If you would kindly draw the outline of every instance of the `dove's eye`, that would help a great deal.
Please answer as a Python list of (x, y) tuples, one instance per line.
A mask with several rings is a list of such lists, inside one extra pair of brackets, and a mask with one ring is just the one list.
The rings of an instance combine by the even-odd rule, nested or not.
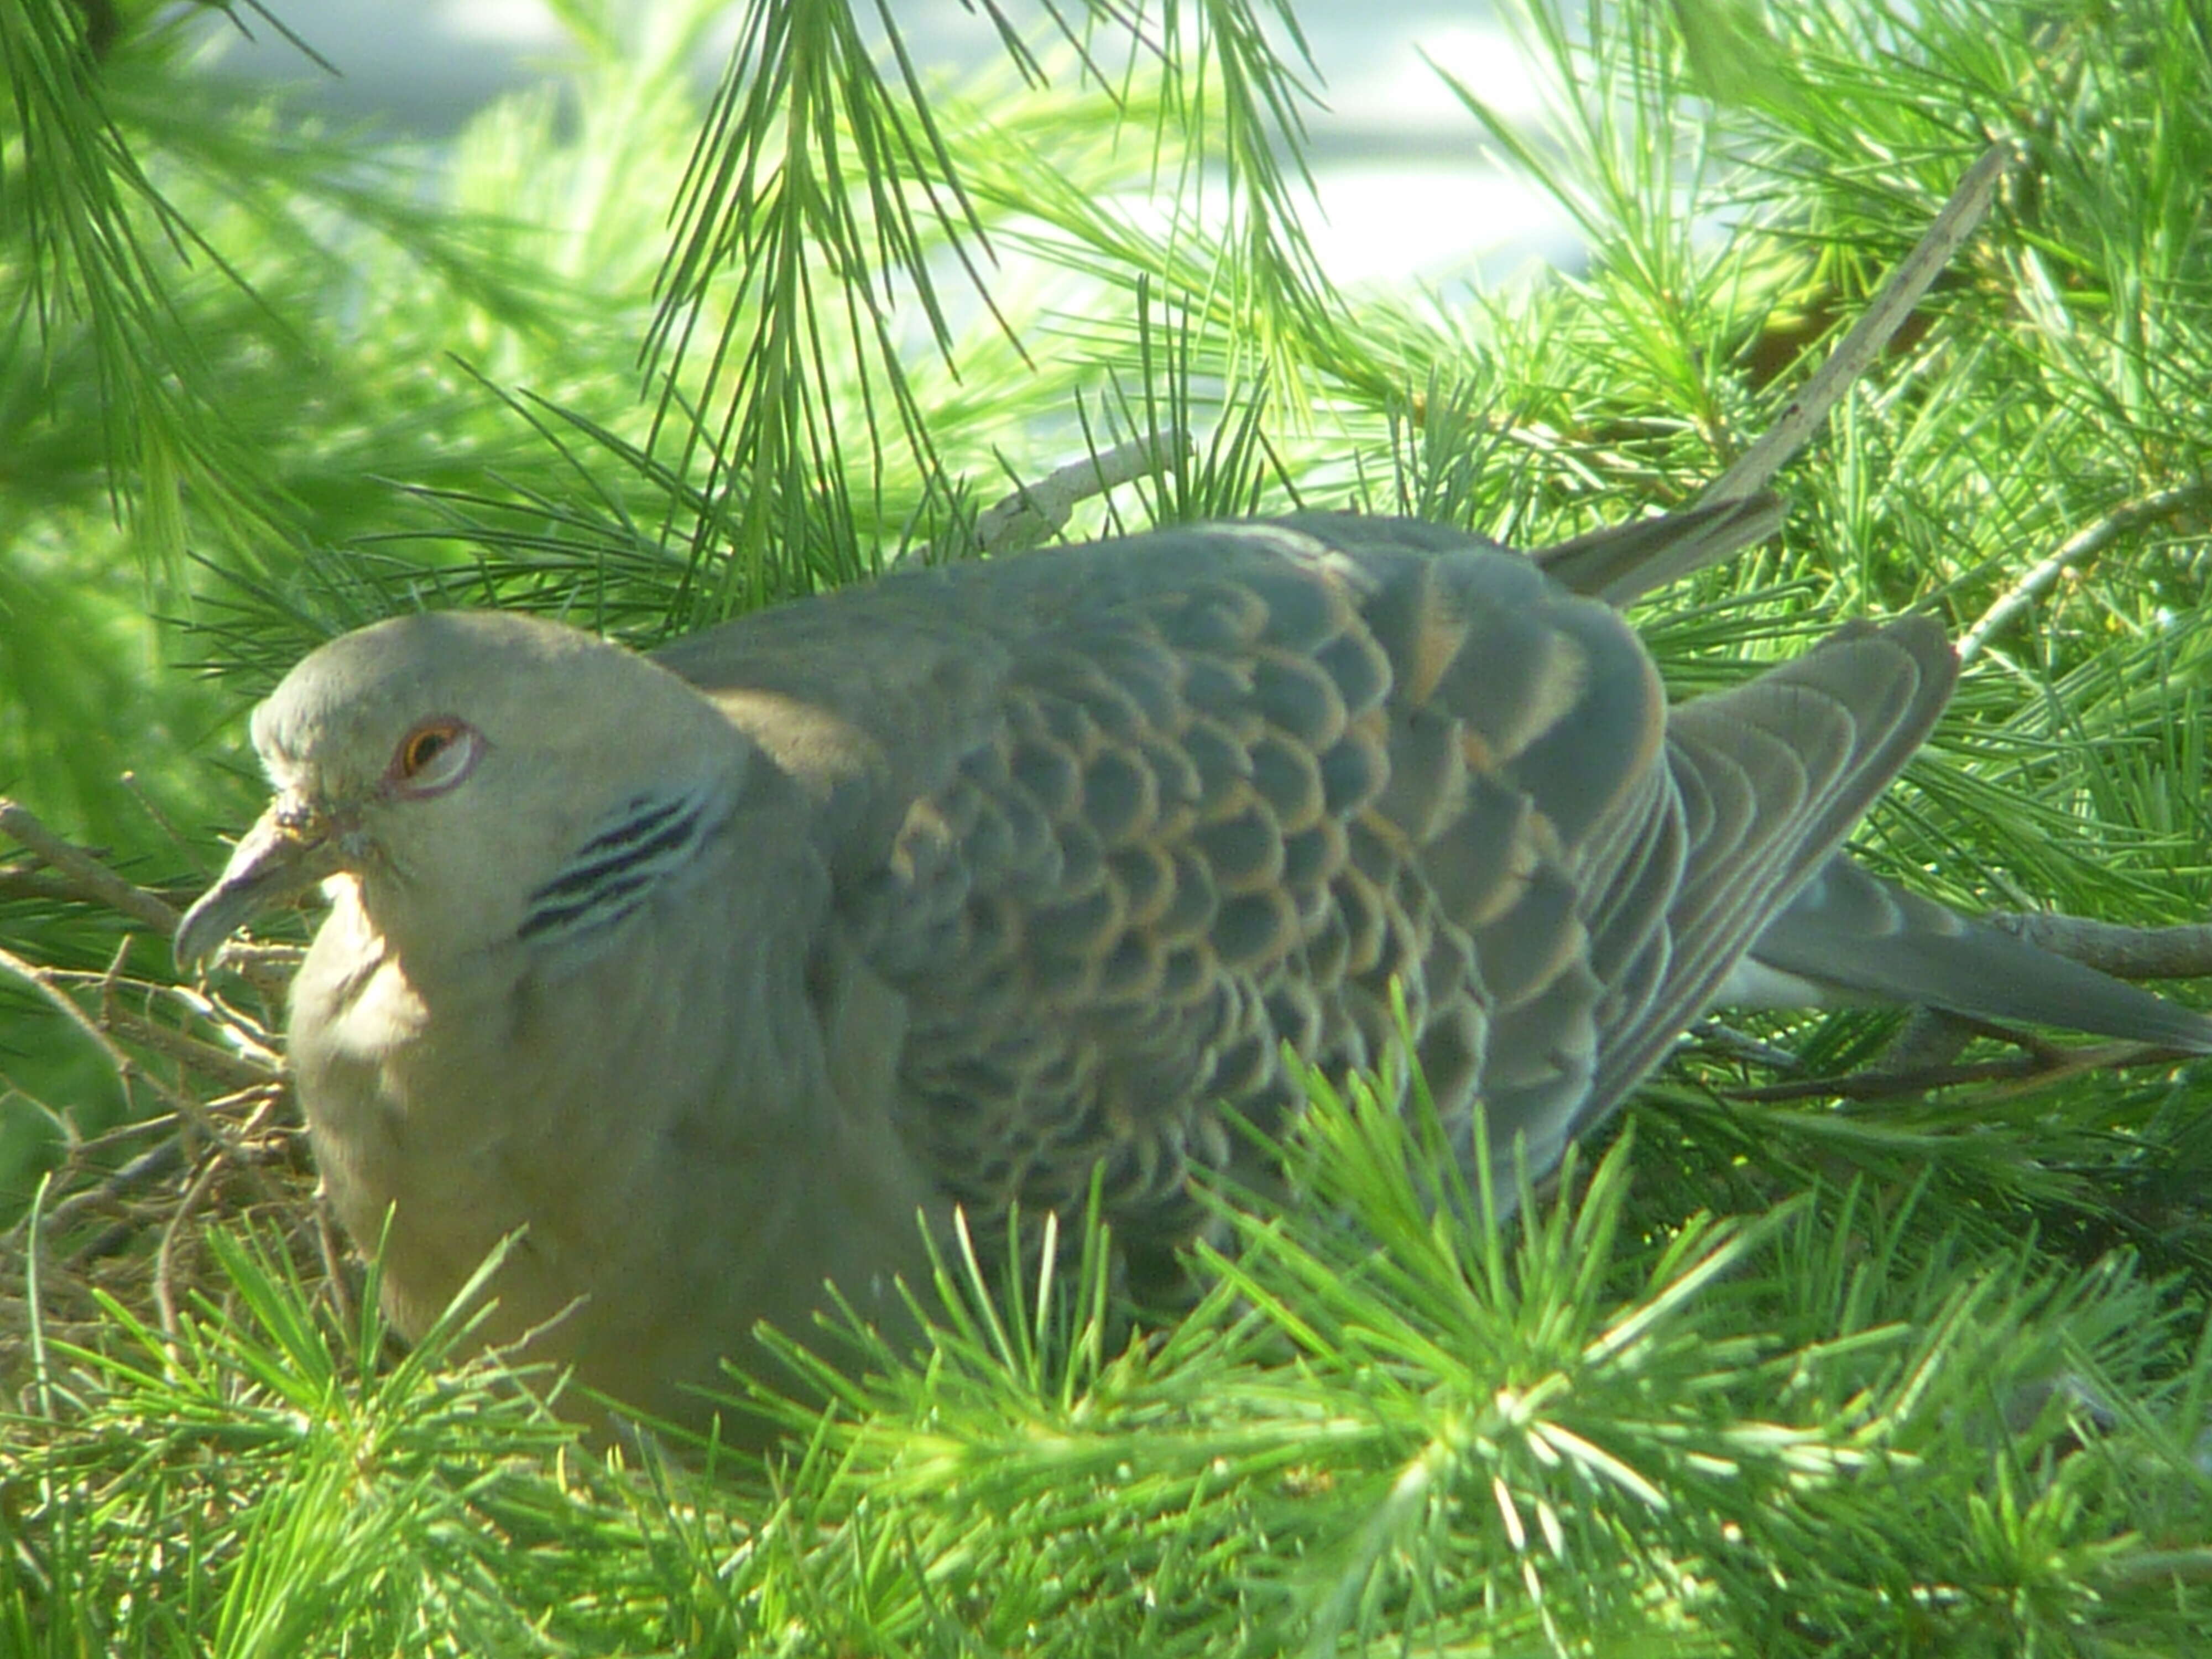
[(461, 720), (441, 716), (420, 724), (400, 740), (390, 768), (390, 780), (399, 793), (416, 798), (436, 794), (459, 783), (472, 768), (483, 745), (479, 733)]

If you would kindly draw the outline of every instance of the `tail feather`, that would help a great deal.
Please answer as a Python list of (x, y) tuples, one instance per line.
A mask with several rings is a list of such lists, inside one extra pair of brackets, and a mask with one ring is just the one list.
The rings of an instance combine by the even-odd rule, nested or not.
[(1882, 629), (1849, 627), (1810, 653), (1734, 690), (1678, 706), (1668, 717), (1668, 764), (1688, 842), (1680, 883), (1668, 911), (1671, 961), (1656, 993), (1606, 1034), (1603, 1060), (1575, 1129), (1595, 1121), (1637, 1082), (1711, 997), (1751, 940), (1823, 863), (1923, 738), (1945, 702), (1956, 667), (1941, 629), (1927, 618), (1905, 618)]
[(1973, 1018), (2033, 1023), (2194, 1053), (2212, 1054), (2212, 1018), (1880, 880), (1840, 854), (1828, 861), (1764, 930), (1714, 1001), (1779, 1006), (1900, 1005), (1927, 1006)]
[(1651, 590), (1728, 558), (1744, 547), (1770, 538), (1780, 526), (1785, 512), (1778, 497), (1763, 492), (1749, 497), (1699, 505), (1602, 529), (1531, 552), (1529, 558), (1567, 589), (1621, 608)]
[[(1872, 877), (1839, 853), (1820, 870), (1764, 930), (1714, 996), (1714, 1004), (1789, 1006), (1859, 1005), (1928, 1006), (1972, 1018), (2036, 1024), (2192, 1053), (2212, 1053), (2212, 1018)], [(1530, 557), (1562, 586), (1617, 606), (1772, 534), (1783, 515), (1778, 500), (1764, 493), (1741, 500), (1710, 503), (1604, 529), (1533, 552)]]

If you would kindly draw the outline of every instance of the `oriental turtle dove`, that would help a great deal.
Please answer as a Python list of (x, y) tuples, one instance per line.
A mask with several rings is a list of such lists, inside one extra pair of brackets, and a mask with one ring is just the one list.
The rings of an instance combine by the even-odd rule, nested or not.
[(867, 1316), (900, 1319), (895, 1279), (927, 1279), (921, 1227), (1079, 1206), (1094, 1179), (1126, 1249), (1164, 1254), (1199, 1225), (1190, 1175), (1256, 1161), (1229, 1115), (1279, 1133), (1301, 1097), (1285, 1046), (1334, 1073), (1377, 1062), (1394, 1036), (1394, 984), (1444, 1124), (1464, 1156), (1480, 1124), (1540, 1175), (1620, 1100), (1725, 985), (1767, 995), (1870, 994), (2038, 1017), (2212, 1052), (2212, 1023), (1905, 896), (1831, 855), (1937, 718), (1955, 670), (1935, 622), (1855, 627), (1735, 690), (1668, 708), (1650, 657), (1610, 605), (1773, 526), (1764, 499), (1653, 520), (1527, 557), (1425, 523), (1329, 514), (1202, 526), (1000, 561), (918, 571), (743, 618), (643, 657), (556, 623), (491, 612), (408, 615), (335, 640), (300, 663), (252, 719), (276, 799), (179, 932), (179, 957), (200, 961), (254, 910), (325, 878), (332, 905), (292, 990), (291, 1060), (329, 1196), (356, 1242), (384, 1244), (382, 1291), (398, 1328), (418, 1334), (509, 1233), (485, 1341), (517, 1340), (629, 1406), (684, 1423), (761, 1319), (804, 1339), (829, 1281)]

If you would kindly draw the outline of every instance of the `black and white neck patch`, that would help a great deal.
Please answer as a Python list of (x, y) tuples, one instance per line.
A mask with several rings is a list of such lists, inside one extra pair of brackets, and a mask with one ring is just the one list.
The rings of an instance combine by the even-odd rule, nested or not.
[(537, 945), (562, 944), (608, 930), (642, 905), (659, 884), (682, 871), (692, 860), (719, 815), (714, 810), (722, 793), (704, 785), (680, 795), (641, 794), (626, 802), (605, 828), (580, 846), (560, 872), (529, 894), (527, 913), (520, 930), (520, 939)]

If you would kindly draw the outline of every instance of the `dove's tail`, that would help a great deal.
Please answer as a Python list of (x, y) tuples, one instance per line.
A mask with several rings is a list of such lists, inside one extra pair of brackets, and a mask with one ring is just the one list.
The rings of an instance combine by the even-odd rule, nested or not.
[(1660, 515), (1617, 525), (1530, 552), (1528, 556), (1551, 577), (1570, 590), (1622, 608), (1650, 590), (1725, 560), (1742, 548), (1767, 538), (1778, 532), (1784, 517), (1784, 505), (1775, 495), (1763, 492), (1749, 497), (1700, 504)]
[(2194, 1053), (2212, 1053), (2212, 1018), (1887, 884), (1839, 854), (1827, 862), (1791, 902), (1773, 918), (1715, 997), (1714, 1003), (1777, 1006), (1917, 1005), (1983, 1019), (2033, 1023)]

